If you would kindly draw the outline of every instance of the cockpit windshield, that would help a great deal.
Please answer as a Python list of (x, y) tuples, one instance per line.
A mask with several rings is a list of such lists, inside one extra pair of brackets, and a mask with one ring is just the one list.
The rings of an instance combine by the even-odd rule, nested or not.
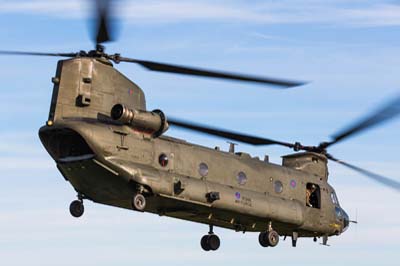
[(340, 221), (343, 219), (343, 213), (341, 208), (339, 207), (335, 207), (335, 212), (336, 218), (339, 222)]

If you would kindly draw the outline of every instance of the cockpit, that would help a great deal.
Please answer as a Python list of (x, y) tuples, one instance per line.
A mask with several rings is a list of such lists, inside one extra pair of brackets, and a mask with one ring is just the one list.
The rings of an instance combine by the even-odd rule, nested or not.
[(341, 232), (342, 233), (348, 229), (350, 221), (348, 214), (340, 207), (338, 199), (334, 190), (331, 193), (331, 198), (332, 202), (335, 206), (335, 219), (343, 225)]

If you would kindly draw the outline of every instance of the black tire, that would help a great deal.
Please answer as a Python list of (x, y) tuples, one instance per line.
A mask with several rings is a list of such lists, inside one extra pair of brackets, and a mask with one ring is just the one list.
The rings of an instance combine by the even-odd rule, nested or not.
[(269, 246), (274, 247), (279, 243), (279, 234), (275, 231), (273, 230), (267, 233), (267, 238)]
[(214, 234), (210, 234), (207, 239), (208, 245), (210, 249), (210, 250), (214, 251), (218, 249), (220, 246), (220, 240), (218, 236)]
[(208, 235), (204, 235), (201, 239), (201, 242), (200, 242), (202, 249), (206, 251), (210, 251), (210, 246), (208, 244)]
[(82, 216), (84, 212), (84, 206), (82, 202), (78, 200), (73, 200), (75, 201), (71, 202), (69, 210), (70, 210), (70, 214), (74, 217), (78, 218)]
[(141, 194), (137, 194), (133, 197), (132, 201), (132, 205), (133, 209), (139, 211), (143, 212), (146, 206), (146, 198)]
[(263, 247), (268, 247), (269, 245), (267, 238), (267, 233), (265, 232), (260, 232), (259, 237), (259, 244)]

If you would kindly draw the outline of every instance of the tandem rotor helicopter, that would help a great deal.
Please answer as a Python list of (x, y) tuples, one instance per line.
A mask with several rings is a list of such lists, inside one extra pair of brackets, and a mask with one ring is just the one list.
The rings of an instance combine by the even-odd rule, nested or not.
[[(262, 247), (276, 247), (280, 236), (291, 237), (293, 247), (299, 237), (322, 238), (323, 244), (327, 245), (328, 237), (341, 234), (347, 229), (351, 221), (340, 205), (334, 189), (328, 182), (328, 160), (339, 163), (376, 181), (400, 191), (400, 183), (368, 171), (338, 159), (328, 152), (328, 148), (344, 139), (392, 118), (400, 113), (400, 97), (378, 111), (343, 131), (334, 135), (332, 140), (315, 146), (309, 146), (248, 135), (171, 118), (159, 110), (150, 111), (146, 109), (145, 95), (141, 88), (114, 68), (113, 63), (125, 62), (139, 64), (149, 70), (187, 75), (260, 83), (280, 87), (300, 86), (301, 82), (236, 74), (155, 62), (124, 57), (119, 54), (107, 54), (102, 44), (111, 40), (110, 16), (110, 1), (97, 1), (96, 49), (88, 52), (66, 53), (52, 53), (0, 51), (4, 55), (24, 55), (64, 57), (68, 59), (58, 61), (56, 73), (52, 80), (54, 84), (47, 123), (39, 131), (40, 140), (56, 164), (59, 171), (77, 192), (77, 199), (70, 204), (71, 215), (78, 218), (84, 214), (84, 200), (137, 211), (157, 214), (209, 225), (209, 232), (200, 239), (201, 247), (207, 251), (218, 250), (221, 241), (214, 231), (214, 225), (240, 232), (259, 232), (259, 242)], [(164, 135), (169, 126), (178, 127), (252, 145), (279, 145), (293, 149), (296, 153), (284, 156), (282, 165), (269, 163), (267, 155), (263, 161), (242, 152), (235, 152), (233, 144), (228, 152), (201, 146)]]

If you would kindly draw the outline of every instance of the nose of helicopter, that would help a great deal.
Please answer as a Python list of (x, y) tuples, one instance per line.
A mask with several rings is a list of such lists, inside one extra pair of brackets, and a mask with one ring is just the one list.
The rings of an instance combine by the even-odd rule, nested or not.
[(348, 229), (350, 221), (348, 214), (342, 209), (343, 215), (343, 222), (342, 233), (346, 231)]

